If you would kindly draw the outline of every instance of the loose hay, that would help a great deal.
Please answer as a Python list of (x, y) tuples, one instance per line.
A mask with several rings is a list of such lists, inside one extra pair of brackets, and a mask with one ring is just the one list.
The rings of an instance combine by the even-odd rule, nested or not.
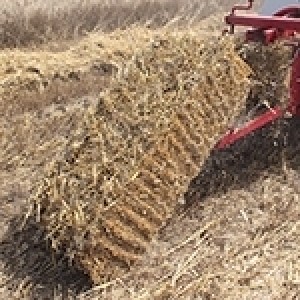
[(63, 251), (90, 275), (95, 284), (120, 275), (140, 257), (157, 231), (171, 214), (190, 181), (196, 174), (219, 137), (224, 134), (229, 124), (240, 112), (245, 105), (250, 86), (248, 78), (251, 70), (234, 51), (234, 42), (229, 39), (214, 39), (202, 42), (193, 32), (182, 32), (156, 38), (149, 48), (137, 54), (130, 62), (125, 64), (107, 92), (100, 97), (97, 109), (87, 112), (83, 121), (70, 141), (63, 161), (55, 161), (48, 166), (48, 175), (33, 188), (30, 203), (30, 212), (47, 232), (53, 248), (57, 251)]
[(282, 42), (276, 42), (270, 45), (264, 45), (260, 43), (256, 43), (250, 42), (249, 44), (245, 44), (239, 49), (241, 56), (254, 72), (255, 85), (251, 90), (247, 104), (248, 109), (252, 109), (255, 107), (259, 106), (261, 112), (262, 107), (279, 105), (283, 107), (287, 103), (289, 86), (289, 70), (293, 55), (292, 47), (286, 45)]
[(135, 27), (125, 31), (117, 30), (109, 34), (90, 34), (76, 43), (68, 45), (68, 47), (59, 51), (49, 50), (50, 49), (30, 51), (22, 49), (6, 50), (0, 51), (0, 116), (13, 116), (17, 114), (23, 113), (23, 108), (34, 107), (34, 110), (52, 102), (60, 102), (64, 96), (64, 92), (68, 94), (69, 98), (82, 96), (85, 89), (85, 94), (91, 94), (99, 89), (98, 85), (102, 86), (116, 71), (120, 65), (129, 59), (137, 49), (144, 47), (144, 43), (149, 43), (155, 33), (155, 31)]

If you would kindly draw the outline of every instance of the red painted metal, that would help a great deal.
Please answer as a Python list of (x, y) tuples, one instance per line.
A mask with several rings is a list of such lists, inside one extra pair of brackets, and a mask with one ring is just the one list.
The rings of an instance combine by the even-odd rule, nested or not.
[(286, 110), (282, 110), (280, 107), (276, 107), (257, 117), (253, 120), (245, 124), (242, 128), (236, 129), (232, 128), (228, 130), (227, 134), (219, 141), (215, 147), (215, 149), (220, 149), (225, 148), (254, 131), (267, 125), (283, 116), (286, 111), (295, 116), (300, 116), (300, 40), (296, 40), (296, 34), (300, 32), (300, 6), (291, 6), (284, 8), (277, 12), (272, 16), (246, 15), (237, 15), (235, 14), (237, 10), (250, 10), (253, 6), (253, 0), (248, 0), (248, 5), (238, 5), (233, 8), (231, 14), (225, 18), (226, 23), (230, 26), (231, 30), (229, 32), (234, 34), (234, 28), (236, 25), (249, 27), (253, 28), (246, 32), (246, 41), (258, 41), (267, 44), (272, 43), (279, 39), (288, 40), (290, 46), (294, 47), (295, 55), (291, 67), (290, 92), (290, 98)]
[(246, 5), (237, 5), (233, 6), (232, 10), (232, 14), (236, 14), (234, 13), (238, 10), (251, 10), (253, 7), (254, 0), (248, 0), (248, 4)]
[(273, 28), (285, 30), (292, 30), (298, 32), (300, 32), (300, 19), (298, 18), (293, 18), (269, 16), (246, 15), (228, 15), (225, 20), (228, 24), (232, 24), (240, 26), (250, 27), (260, 29), (266, 29)]
[(255, 41), (260, 42), (265, 44), (269, 44), (274, 42), (279, 39), (287, 39), (291, 37), (295, 36), (295, 31), (289, 30), (284, 31), (272, 28), (273, 29), (267, 29), (263, 30), (259, 29), (249, 30), (246, 33), (246, 40), (249, 41)]
[(294, 57), (292, 65), (291, 73), (290, 88), (290, 101), (287, 110), (293, 115), (295, 115), (300, 116), (300, 49), (298, 49), (295, 54)]
[(253, 132), (258, 129), (263, 127), (279, 118), (283, 115), (283, 112), (281, 108), (277, 107), (276, 108), (269, 110), (265, 113), (257, 117), (253, 120), (247, 123), (245, 126), (240, 129), (234, 130), (235, 129), (230, 129), (224, 137), (219, 141), (215, 147), (215, 149), (221, 149), (229, 146), (238, 140)]
[[(243, 10), (245, 11), (250, 10), (252, 9), (254, 0), (248, 0), (248, 4), (246, 5), (237, 5), (233, 6), (231, 13), (231, 15), (235, 15), (235, 12), (239, 10)], [(230, 31), (226, 30), (222, 33), (232, 33), (230, 34), (234, 33), (234, 24), (232, 24), (234, 23), (230, 24)], [(229, 24), (228, 22), (227, 24)]]

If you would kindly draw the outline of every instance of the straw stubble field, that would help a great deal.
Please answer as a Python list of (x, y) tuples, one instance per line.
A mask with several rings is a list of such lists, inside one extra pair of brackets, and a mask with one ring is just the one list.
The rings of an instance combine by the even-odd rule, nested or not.
[[(215, 37), (210, 41), (205, 41), (212, 35), (217, 37), (222, 18), (220, 14), (199, 23), (199, 19), (187, 30), (182, 28), (176, 33), (173, 28), (144, 28), (140, 25), (126, 30), (65, 37), (58, 41), (54, 34), (44, 40), (43, 45), (36, 46), (40, 41), (19, 42), (23, 49), (4, 49), (1, 53), (1, 195), (1, 224), (4, 229), (0, 247), (1, 275), (1, 297), (11, 299), (64, 299), (76, 297), (82, 299), (253, 299), (297, 299), (299, 280), (298, 190), (299, 140), (297, 119), (281, 121), (246, 138), (226, 150), (211, 153), (202, 166), (204, 153), (197, 150), (197, 134), (220, 136), (236, 108), (236, 114), (244, 104), (247, 87), (239, 84), (249, 70), (240, 62), (234, 67), (234, 56), (217, 46), (220, 41)], [(252, 76), (255, 84), (246, 105), (248, 110), (260, 103), (259, 110), (263, 110), (267, 104), (281, 103), (286, 96), (286, 67), (291, 54), (283, 45), (276, 45), (271, 49), (260, 47), (241, 49), (240, 55), (257, 71)], [(102, 224), (99, 220), (116, 200), (122, 199), (133, 208), (129, 228), (123, 211), (118, 227), (114, 224), (116, 211), (110, 211)], [(147, 249), (148, 237), (160, 227), (160, 214), (168, 214), (169, 207), (162, 202), (167, 196), (174, 211), (172, 218), (165, 223)], [(161, 158), (156, 154), (151, 157), (150, 148), (166, 158), (158, 163), (166, 169), (155, 169), (156, 179), (143, 164), (147, 161), (142, 154), (148, 153), (151, 164)], [(158, 142), (156, 124), (166, 129), (170, 137), (169, 152), (164, 152), (165, 143)], [(217, 61), (208, 73), (217, 75), (214, 84), (208, 76), (199, 77), (208, 66), (209, 56)], [(200, 19), (219, 5), (217, 1), (200, 11), (199, 3), (195, 2), (199, 10), (197, 15)], [(108, 226), (119, 241), (112, 248), (110, 239), (100, 229)], [(135, 193), (158, 201), (158, 205), (150, 206), (140, 197), (131, 197)], [(113, 269), (109, 263), (103, 274), (110, 275), (111, 281), (104, 281), (102, 269), (105, 260), (116, 264)], [(205, 111), (202, 105), (196, 110), (197, 98), (210, 99)], [(221, 82), (229, 84), (230, 76), (223, 78), (227, 71), (234, 79), (230, 88), (220, 89)], [(141, 259), (127, 272), (127, 260), (135, 260), (137, 254)], [(193, 164), (189, 164), (183, 151), (193, 151)], [(114, 155), (120, 150), (120, 143), (127, 144), (122, 158)], [(97, 246), (96, 253), (85, 254), (95, 240)], [(204, 88), (204, 77), (211, 90), (218, 90), (214, 96)], [(173, 208), (183, 193), (186, 204)], [(190, 117), (194, 127), (189, 128), (184, 121)], [(97, 245), (97, 238), (106, 247), (106, 251)], [(187, 13), (183, 23), (194, 18)], [(155, 181), (165, 175), (162, 185)], [(130, 142), (130, 134), (136, 138), (135, 144)], [(75, 253), (75, 262), (70, 266), (70, 259)], [(238, 71), (237, 65), (243, 66), (244, 72)], [(139, 201), (143, 211), (132, 201)], [(138, 119), (134, 112), (144, 113)], [(114, 151), (103, 151), (105, 145)], [(148, 217), (140, 221), (144, 211)], [(144, 255), (139, 251), (146, 244)], [(215, 114), (212, 109), (217, 109), (222, 115)], [(146, 47), (155, 46), (150, 53)], [(205, 117), (206, 126), (200, 126)], [(201, 43), (204, 55), (200, 55)], [(176, 119), (170, 119), (171, 111)], [(166, 2), (166, 7), (175, 8)], [(217, 62), (222, 63), (218, 71)], [(39, 216), (43, 223), (37, 222)], [(219, 51), (212, 55), (214, 49)]]

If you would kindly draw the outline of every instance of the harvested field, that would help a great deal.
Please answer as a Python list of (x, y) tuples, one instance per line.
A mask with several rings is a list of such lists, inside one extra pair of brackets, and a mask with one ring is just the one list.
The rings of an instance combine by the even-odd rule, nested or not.
[[(54, 250), (59, 251), (64, 248), (70, 258), (89, 272), (94, 282), (100, 282), (116, 276), (138, 259), (165, 220), (171, 216), (179, 197), (183, 195), (190, 180), (196, 175), (199, 168), (220, 136), (225, 133), (233, 117), (239, 114), (245, 104), (250, 85), (247, 79), (251, 71), (234, 52), (234, 45), (230, 39), (209, 42), (198, 39), (193, 31), (173, 34), (166, 33), (152, 42), (149, 48), (137, 53), (132, 61), (125, 65), (122, 74), (113, 81), (110, 87), (99, 100), (97, 110), (86, 114), (83, 122), (79, 124), (76, 135), (72, 136), (63, 162), (53, 162), (54, 167), (49, 167), (48, 177), (39, 182), (33, 193), (31, 212), (45, 227)], [(213, 102), (215, 98), (219, 99), (217, 104)], [(231, 85), (236, 87), (232, 93)]]
[[(225, 1), (219, 0), (194, 0), (186, 2), (185, 0), (123, 0), (119, 1), (113, 0), (100, 1), (96, 0), (66, 0), (62, 1), (58, 0), (33, 0), (27, 1), (19, 0), (15, 1), (1, 0), (2, 8), (0, 10), (0, 48), (30, 47), (36, 47), (52, 42), (62, 45), (69, 40), (77, 39), (94, 31), (107, 32), (117, 29), (126, 29), (134, 25), (155, 29), (172, 24), (185, 27), (188, 25), (196, 24), (204, 18), (212, 14), (229, 10), (233, 3), (239, 2), (235, 0), (229, 0)], [(258, 5), (262, 1), (256, 1)]]
[[(106, 86), (109, 79), (122, 65), (126, 60), (130, 59), (134, 52), (147, 42), (149, 43), (154, 34), (153, 31), (136, 28), (127, 32), (117, 31), (109, 35), (91, 35), (83, 39), (76, 44), (61, 52), (45, 51), (40, 50), (36, 51), (5, 50), (0, 53), (1, 60), (0, 69), (0, 75), (1, 115), (6, 115), (10, 116), (32, 110), (40, 109), (54, 102), (63, 104), (68, 98), (84, 96), (86, 94), (96, 94), (102, 90), (103, 86)], [(23, 105), (17, 105), (21, 100)]]
[[(117, 74), (118, 70), (122, 69), (123, 64), (142, 48), (153, 40), (156, 35), (164, 35), (162, 30), (153, 31), (143, 27), (134, 26), (125, 31), (116, 30), (109, 34), (91, 34), (79, 40), (68, 43), (62, 48), (62, 43), (58, 43), (58, 48), (54, 45), (48, 43), (45, 48), (32, 50), (26, 49), (3, 50), (0, 54), (1, 61), (0, 66), (0, 116), (12, 117), (23, 113), (40, 110), (52, 104), (65, 104), (71, 99), (89, 95), (97, 96), (109, 83), (111, 77)], [(200, 37), (216, 35), (222, 17), (217, 15), (209, 18), (196, 28)]]
[[(106, 13), (111, 25), (100, 27), (108, 33), (83, 33), (89, 26), (85, 25), (75, 34), (71, 33), (77, 21), (70, 5), (65, 20), (73, 14), (74, 22), (65, 23), (65, 36), (50, 26), (48, 35), (41, 31), (38, 35), (34, 34), (35, 27), (24, 26), (24, 20), (8, 31), (13, 38), (2, 46), (24, 47), (1, 51), (1, 68), (0, 165), (0, 197), (2, 236), (0, 247), (0, 298), (11, 299), (299, 299), (299, 293), (299, 152), (299, 122), (296, 118), (283, 120), (256, 132), (227, 149), (220, 152), (201, 151), (201, 146), (196, 144), (195, 133), (217, 138), (224, 131), (234, 108), (238, 113), (247, 99), (238, 95), (234, 89), (225, 89), (231, 96), (216, 110), (228, 112), (221, 117), (214, 113), (215, 107), (207, 107), (205, 111), (195, 105), (207, 89), (192, 75), (193, 71), (201, 72), (201, 67), (193, 62), (206, 62), (202, 67), (213, 65), (209, 72), (220, 71), (212, 61), (199, 54), (197, 42), (217, 46), (216, 38), (221, 28), (221, 15), (216, 15), (195, 26), (198, 20), (220, 3), (211, 1), (200, 11), (195, 10), (200, 1), (185, 11), (177, 25), (190, 24), (188, 35), (182, 28), (177, 35), (167, 28), (158, 28), (170, 19), (172, 9), (179, 10), (166, 1), (166, 8), (151, 26), (155, 31), (140, 26), (157, 7), (156, 3), (144, 12), (144, 19), (130, 29), (114, 31), (125, 19), (116, 20), (117, 13)], [(267, 105), (282, 104), (287, 96), (286, 75), (290, 53), (281, 43), (270, 48), (251, 46), (241, 49), (240, 54), (254, 70), (252, 77), (255, 84), (247, 101), (247, 113), (254, 108), (252, 115), (265, 110)], [(84, 250), (80, 248), (86, 225), (77, 230), (81, 219), (69, 218), (72, 233), (66, 221), (61, 221), (59, 216), (66, 217), (62, 204), (76, 217), (77, 207), (68, 206), (79, 195), (83, 196), (78, 203), (96, 204), (98, 211), (103, 212), (103, 199), (113, 201), (113, 196), (128, 203), (133, 209), (131, 224), (139, 224), (137, 217), (143, 218), (140, 237), (129, 234), (133, 228), (121, 221), (115, 226), (115, 213), (123, 210), (123, 206), (108, 205), (108, 213), (101, 227), (97, 223), (102, 215), (94, 212), (94, 224)], [(108, 226), (121, 243), (115, 263), (121, 273), (112, 274), (110, 265), (105, 266), (109, 278), (102, 278), (102, 263), (91, 264), (92, 259), (108, 253), (101, 244), (98, 249), (90, 247), (90, 253), (84, 252), (97, 238), (107, 238), (101, 229)], [(124, 197), (136, 193), (151, 197), (161, 189), (154, 190), (153, 186), (162, 187), (164, 183), (172, 187), (158, 197), (153, 207), (146, 206), (142, 197)], [(71, 173), (84, 187), (68, 186), (55, 198), (55, 184), (63, 183), (62, 177)], [(35, 200), (34, 213), (38, 212), (40, 203), (44, 205), (41, 215), (44, 226), (28, 215), (27, 199)], [(160, 227), (155, 218), (171, 213), (175, 209), (171, 219), (158, 231), (149, 247), (145, 246)], [(137, 92), (152, 96), (148, 106), (138, 102)], [(152, 171), (165, 176), (161, 183), (153, 183), (150, 189)], [(189, 57), (186, 64), (164, 61), (169, 57)], [(74, 138), (82, 142), (88, 131), (93, 132), (91, 139), (74, 148)], [(136, 11), (142, 4), (138, 3), (124, 27), (135, 23)], [(209, 124), (208, 111), (215, 123), (202, 127), (198, 119), (202, 115)], [(150, 56), (145, 49), (155, 41), (162, 42)], [(221, 72), (215, 81), (230, 84), (230, 77)], [(197, 169), (185, 159), (188, 151), (193, 151), (193, 162), (202, 167)], [(179, 98), (173, 82), (187, 84)], [(126, 145), (123, 161), (115, 156), (121, 145)], [(42, 199), (36, 193), (48, 188), (54, 193)], [(50, 241), (57, 242), (66, 253), (53, 251)], [(78, 153), (77, 162), (65, 164), (65, 158)], [(137, 198), (145, 209), (147, 218), (134, 204)], [(161, 67), (163, 72), (161, 78), (141, 76), (156, 73)], [(102, 149), (104, 143), (110, 150), (105, 157), (96, 149)], [(94, 167), (98, 161), (105, 165), (104, 174), (98, 174), (99, 166)], [(141, 149), (131, 143), (129, 133), (138, 138), (132, 142), (141, 143)], [(64, 14), (57, 14), (58, 19), (44, 18), (47, 25), (58, 20)], [(128, 272), (127, 263), (138, 256), (138, 260)], [(133, 103), (139, 103), (138, 111), (145, 114), (137, 118)], [(80, 253), (81, 257), (75, 257), (75, 264), (69, 264), (73, 253)], [(160, 199), (170, 199), (170, 212)], [(163, 141), (164, 132), (170, 141), (168, 149)], [(173, 54), (181, 42), (184, 52)], [(167, 167), (154, 169), (156, 160)], [(192, 115), (196, 115), (189, 124), (183, 122)], [(243, 114), (237, 124), (250, 117)], [(87, 194), (94, 187), (98, 195)], [(32, 12), (32, 4), (28, 4), (27, 14)], [(210, 103), (219, 104), (213, 95)], [(114, 134), (114, 139), (108, 139), (108, 132)], [(207, 150), (214, 144), (208, 139)], [(54, 231), (62, 236), (48, 236)], [(221, 121), (219, 128), (215, 128), (216, 120)], [(234, 71), (240, 63), (230, 65)], [(176, 72), (179, 65), (185, 73)], [(241, 95), (247, 92), (239, 85)], [(104, 48), (95, 44), (103, 41)], [(116, 278), (109, 282), (100, 283), (110, 278)], [(147, 172), (138, 174), (141, 167)], [(44, 204), (55, 199), (51, 206)], [(175, 80), (174, 73), (183, 81)], [(168, 163), (175, 160), (179, 163), (174, 165)], [(38, 0), (32, 2), (38, 9)], [(166, 131), (157, 130), (157, 124)], [(231, 55), (223, 49), (220, 53)], [(190, 133), (190, 140), (183, 133)], [(115, 193), (109, 192), (113, 185)], [(54, 228), (59, 223), (63, 228)], [(24, 34), (24, 28), (31, 34)], [(25, 214), (27, 222), (22, 223)]]
[[(252, 299), (299, 299), (299, 236), (298, 232), (299, 216), (299, 150), (297, 145), (300, 138), (298, 132), (299, 120), (292, 119), (283, 124), (277, 123), (248, 137), (226, 150), (212, 155), (190, 186), (186, 195), (189, 205), (177, 211), (177, 215), (163, 228), (142, 261), (134, 267), (131, 273), (119, 280), (113, 281), (107, 285), (99, 285), (79, 299), (97, 299), (100, 294), (102, 299)], [(281, 140), (286, 137), (283, 157), (283, 144)], [(277, 136), (280, 127), (281, 135)]]

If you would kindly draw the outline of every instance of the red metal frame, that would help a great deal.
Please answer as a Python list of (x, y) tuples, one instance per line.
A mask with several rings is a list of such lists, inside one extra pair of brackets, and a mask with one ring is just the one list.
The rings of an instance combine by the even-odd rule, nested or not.
[(286, 111), (293, 115), (300, 116), (300, 42), (295, 37), (296, 33), (300, 33), (300, 6), (289, 6), (277, 12), (272, 16), (246, 15), (237, 15), (235, 14), (237, 10), (250, 10), (253, 6), (254, 0), (248, 0), (248, 5), (240, 5), (234, 6), (230, 15), (225, 18), (226, 23), (230, 26), (230, 33), (234, 33), (234, 26), (244, 26), (253, 28), (246, 32), (246, 41), (258, 41), (268, 45), (279, 39), (288, 40), (290, 46), (294, 47), (295, 53), (291, 68), (290, 91), (290, 98), (286, 110), (283, 110), (279, 107), (272, 108), (265, 113), (257, 117), (253, 120), (249, 122), (239, 129), (230, 128), (227, 133), (215, 146), (216, 149), (221, 149), (227, 147), (233, 143), (254, 131), (265, 126), (283, 116)]
[(232, 144), (238, 140), (249, 134), (254, 131), (274, 121), (282, 116), (283, 112), (280, 107), (276, 107), (275, 109), (269, 110), (265, 113), (257, 117), (253, 120), (247, 123), (243, 128), (236, 130), (233, 128), (228, 130), (228, 131), (215, 147), (217, 149), (221, 149), (226, 147)]
[(249, 27), (260, 29), (262, 28), (264, 29), (273, 28), (285, 30), (292, 30), (298, 32), (300, 31), (300, 25), (299, 18), (292, 17), (276, 16), (264, 16), (250, 15), (244, 14), (246, 15), (230, 15), (226, 17), (226, 21), (230, 24)]

